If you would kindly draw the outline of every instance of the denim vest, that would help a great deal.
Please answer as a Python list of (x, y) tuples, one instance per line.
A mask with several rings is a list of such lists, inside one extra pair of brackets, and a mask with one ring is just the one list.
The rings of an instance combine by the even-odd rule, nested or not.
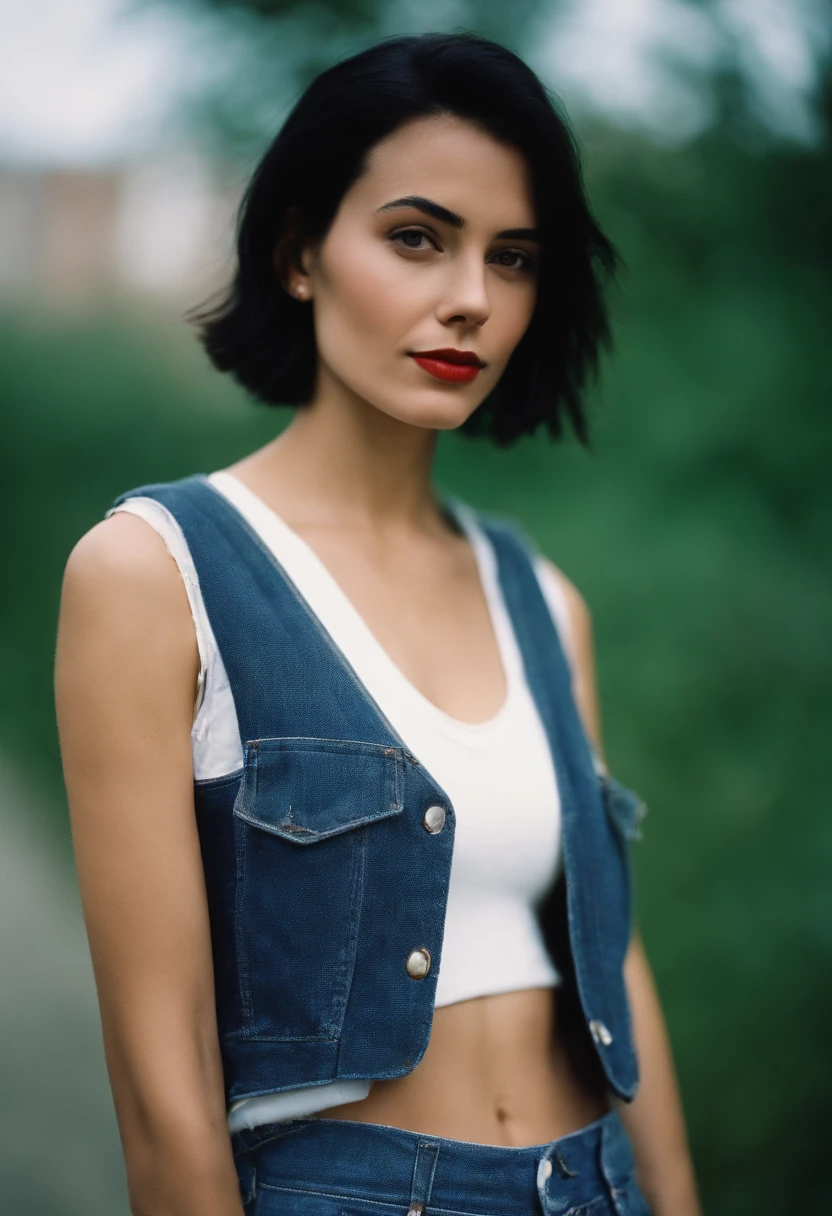
[[(184, 533), (233, 695), (244, 749), (243, 768), (224, 776), (194, 781), (195, 809), (210, 915), (218, 1026), (227, 1101), (348, 1078), (393, 1078), (409, 1073), (419, 1063), (430, 1037), (454, 842), (455, 812), (448, 796), (402, 740), (277, 560), (245, 519), (200, 473), (176, 481), (145, 485), (120, 494), (114, 505), (136, 495), (153, 497), (171, 512)], [(537, 913), (546, 945), (563, 978), (556, 1008), (575, 1038), (576, 1050), (623, 1100), (633, 1100), (639, 1081), (623, 967), (631, 929), (631, 840), (637, 837), (644, 803), (609, 774), (588, 741), (573, 699), (569, 667), (532, 564), (533, 544), (514, 523), (481, 514), (477, 517), (495, 549), (501, 586), (532, 693), (550, 745), (561, 798), (563, 872)]]

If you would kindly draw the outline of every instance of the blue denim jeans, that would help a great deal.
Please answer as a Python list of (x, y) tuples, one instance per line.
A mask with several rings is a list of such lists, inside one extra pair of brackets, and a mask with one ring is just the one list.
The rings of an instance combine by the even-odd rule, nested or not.
[(245, 1216), (650, 1216), (650, 1209), (634, 1178), (634, 1158), (629, 1138), (617, 1114), (612, 1110), (598, 1120), (566, 1136), (536, 1146), (506, 1147), (427, 1135), (383, 1124), (314, 1117), (261, 1125), (231, 1134)]

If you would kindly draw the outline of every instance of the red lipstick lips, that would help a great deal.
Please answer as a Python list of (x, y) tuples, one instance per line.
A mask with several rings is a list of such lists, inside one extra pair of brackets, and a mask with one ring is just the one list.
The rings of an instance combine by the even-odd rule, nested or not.
[(474, 352), (458, 350), (454, 348), (443, 348), (435, 350), (420, 352), (409, 352), (414, 361), (427, 372), (436, 378), (452, 383), (467, 383), (473, 380), (485, 364)]

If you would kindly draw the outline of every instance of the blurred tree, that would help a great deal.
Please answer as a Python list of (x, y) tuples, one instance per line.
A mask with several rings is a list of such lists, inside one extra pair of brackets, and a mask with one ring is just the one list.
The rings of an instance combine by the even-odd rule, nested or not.
[(183, 98), (175, 122), (201, 141), (205, 149), (222, 159), (232, 158), (247, 162), (273, 134), (298, 95), (314, 76), (341, 58), (349, 56), (389, 35), (428, 30), (474, 30), (519, 52), (540, 19), (557, 13), (567, 0), (437, 0), (332, 0), (135, 0), (153, 7), (173, 7), (188, 12), (207, 30), (213, 68), (201, 87)]
[[(322, 69), (384, 37), (410, 32), (471, 30), (494, 39), (533, 61), (547, 83), (557, 85), (536, 57), (552, 32), (585, 19), (589, 43), (596, 25), (603, 25), (603, 12), (597, 6), (589, 13), (575, 0), (422, 0), (229, 0), (133, 0), (137, 6), (177, 8), (211, 31), (211, 69), (198, 89), (182, 97), (177, 120), (219, 157), (248, 161), (277, 128), (303, 87)], [(686, 57), (671, 45), (654, 49), (654, 57), (664, 58), (669, 73), (685, 80), (706, 102), (712, 123), (745, 144), (759, 145), (781, 130), (774, 85), (767, 86), (766, 73), (751, 48), (741, 0), (731, 7), (718, 0), (687, 0), (677, 7), (698, 13), (710, 29), (711, 54)], [(787, 39), (790, 56), (809, 56), (802, 65), (809, 128), (817, 112), (826, 115), (828, 131), (830, 58), (832, 54), (832, 24), (824, 0), (801, 0), (790, 12), (773, 10), (761, 19), (770, 21), (769, 43), (801, 30), (801, 37)], [(657, 7), (652, 20), (673, 24), (673, 4), (662, 15)], [(607, 105), (605, 120), (616, 123), (615, 106)], [(573, 95), (580, 124), (583, 98)]]

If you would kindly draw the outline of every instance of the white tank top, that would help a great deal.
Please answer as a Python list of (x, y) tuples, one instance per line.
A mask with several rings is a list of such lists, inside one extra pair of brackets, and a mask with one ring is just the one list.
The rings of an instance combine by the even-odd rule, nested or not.
[[(561, 981), (545, 947), (534, 911), (557, 878), (562, 863), (560, 805), (556, 775), (544, 729), (525, 678), (520, 651), (502, 594), (492, 544), (468, 507), (452, 497), (448, 503), (473, 548), (502, 661), (508, 691), (502, 707), (489, 720), (473, 724), (451, 717), (426, 698), (394, 663), (310, 545), (234, 475), (221, 469), (208, 475), (209, 483), (237, 509), (272, 551), (303, 598), (348, 659), (363, 684), (404, 741), (448, 795), (455, 810), (456, 827), (441, 958), (435, 1000), (436, 1007), (489, 994), (556, 985)], [(202, 600), (196, 572), (183, 535), (173, 515), (154, 499), (136, 496), (107, 512), (128, 511), (143, 518), (161, 534), (183, 577), (195, 626), (200, 662), (195, 713), (191, 735), (195, 779), (220, 777), (243, 767), (243, 748), (226, 671)], [(308, 1116), (324, 1108), (366, 1097), (371, 1081), (339, 1080), (327, 1084), (239, 1100), (229, 1110), (230, 1131), (268, 1121)], [(574, 673), (574, 653), (565, 594), (550, 567), (538, 555), (534, 568)]]

